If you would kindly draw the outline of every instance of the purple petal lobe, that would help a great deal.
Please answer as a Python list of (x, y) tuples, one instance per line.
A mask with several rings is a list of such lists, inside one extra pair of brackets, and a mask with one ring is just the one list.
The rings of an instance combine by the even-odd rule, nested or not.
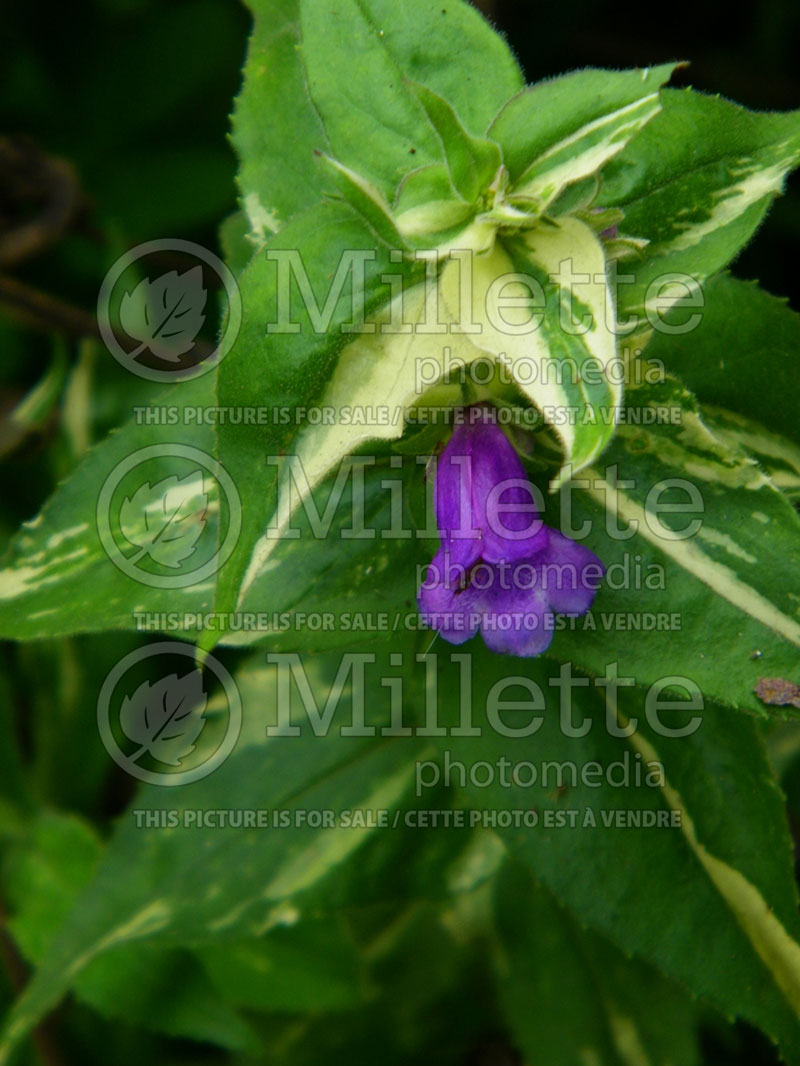
[(432, 561), (418, 592), (418, 605), (422, 621), (430, 628), (439, 630), (443, 639), (453, 644), (462, 644), (478, 632), (480, 618), (475, 606), (480, 592), (468, 584), (467, 572), (445, 547), (441, 547)]
[(541, 583), (551, 608), (556, 612), (581, 614), (587, 611), (592, 603), (606, 569), (596, 555), (586, 547), (566, 537), (558, 531), (550, 529), (548, 548), (537, 561), (541, 568)]
[(506, 589), (498, 579), (495, 587), (485, 593), (481, 601), (481, 634), (488, 648), (495, 653), (526, 657), (538, 656), (550, 645), (553, 636), (552, 613), (549, 609), (546, 595), (540, 590), (522, 591), (516, 588)]

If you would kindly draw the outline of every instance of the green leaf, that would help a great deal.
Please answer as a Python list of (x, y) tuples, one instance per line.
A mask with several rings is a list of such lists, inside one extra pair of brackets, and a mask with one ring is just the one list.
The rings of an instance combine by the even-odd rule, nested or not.
[[(355, 852), (375, 832), (375, 828), (313, 825), (306, 820), (295, 823), (295, 811), (331, 811), (335, 819), (344, 810), (394, 809), (412, 785), (414, 761), (425, 748), (416, 740), (312, 735), (307, 723), (299, 736), (265, 738), (265, 727), (276, 719), (277, 709), (274, 673), (269, 684), (262, 669), (239, 679), (244, 703), (257, 712), (247, 718), (236, 751), (214, 773), (199, 782), (170, 789), (167, 803), (163, 789), (154, 786), (143, 789), (134, 802), (138, 817), (130, 810), (121, 822), (90, 886), (85, 890), (53, 942), (44, 961), (10, 1019), (0, 1051), (0, 1061), (5, 1062), (11, 1048), (93, 963), (125, 945), (150, 943), (160, 947), (249, 938), (299, 921), (302, 894)], [(267, 812), (267, 825), (227, 825), (223, 832), (214, 820), (218, 811)], [(329, 690), (338, 662), (317, 663), (311, 674), (323, 692)], [(177, 813), (178, 825), (168, 831), (147, 825), (147, 817), (158, 821), (164, 811)], [(270, 823), (272, 810), (288, 811), (290, 828), (279, 828)], [(203, 811), (212, 813), (206, 826), (192, 820)], [(340, 707), (345, 716), (353, 694), (345, 694)], [(202, 886), (199, 892), (186, 891), (191, 884)]]
[(489, 135), (502, 146), (504, 161), (518, 194), (533, 197), (549, 204), (564, 186), (594, 173), (625, 146), (659, 109), (658, 89), (671, 76), (675, 63), (661, 66), (620, 72), (589, 69), (536, 84), (510, 100), (491, 125)]
[(232, 121), (232, 141), (240, 160), (238, 183), (251, 234), (259, 242), (263, 242), (295, 214), (312, 206), (321, 199), (326, 187), (325, 176), (316, 163), (313, 151), (327, 148), (325, 133), (308, 94), (299, 43), (299, 0), (252, 0), (254, 24), (244, 71), (244, 85), (236, 100)]
[(6, 865), (6, 898), (12, 912), (9, 927), (24, 956), (32, 962), (40, 962), (57, 929), (69, 913), (79, 893), (92, 876), (102, 853), (102, 845), (93, 828), (77, 816), (51, 813), (44, 813), (32, 824), (23, 844), (19, 844)]
[(375, 24), (384, 30), (383, 42), (397, 65), (411, 81), (427, 86), (450, 104), (468, 131), (476, 135), (483, 135), (496, 114), (509, 98), (524, 86), (519, 67), (502, 37), (494, 31), (472, 4), (460, 0), (440, 5), (431, 4), (421, 0), (407, 0), (402, 5), (390, 0), (362, 0)]
[(240, 210), (231, 214), (221, 223), (219, 231), (219, 240), (226, 263), (233, 273), (235, 277), (239, 276), (255, 252), (255, 247), (250, 237), (250, 223), (244, 211)]
[(785, 301), (759, 289), (757, 285), (723, 274), (708, 281), (703, 287), (701, 309), (675, 308), (663, 317), (670, 331), (656, 330), (647, 348), (647, 356), (660, 360), (694, 392), (704, 407), (711, 404), (761, 423), (766, 432), (780, 434), (800, 445), (800, 375), (798, 369), (800, 346), (800, 315), (790, 309)]
[(413, 92), (403, 81), (404, 72), (384, 44), (385, 29), (374, 21), (368, 7), (355, 0), (301, 0), (300, 7), (303, 56), (311, 95), (322, 120), (334, 156), (347, 166), (368, 178), (382, 193), (385, 199), (390, 199), (404, 173), (416, 166), (439, 161), (442, 151)]
[(224, 1001), (249, 1010), (279, 1012), (318, 1012), (350, 1009), (366, 1000), (367, 988), (364, 966), (353, 939), (340, 916), (304, 919), (292, 927), (276, 928), (266, 937), (198, 948), (197, 953), (210, 979)]
[(442, 164), (432, 164), (409, 173), (403, 180), (398, 190), (394, 213), (399, 229), (405, 239), (422, 238), (462, 226), (473, 212), (469, 204), (456, 195), (448, 168)]
[[(175, 442), (197, 448), (213, 460), (214, 448), (213, 427), (191, 413), (213, 405), (213, 373), (207, 375), (169, 386), (156, 393), (151, 404), (140, 406), (146, 416), (152, 410), (170, 414), (159, 423), (150, 423), (145, 417), (135, 418), (86, 453), (82, 461), (49, 499), (39, 516), (24, 524), (12, 543), (0, 574), (0, 598), (4, 603), (2, 632), (17, 640), (74, 633), (135, 628), (134, 611), (198, 611), (209, 593), (202, 585), (163, 589), (141, 582), (122, 572), (107, 556), (97, 530), (97, 506), (102, 486), (117, 468), (141, 448), (164, 444), (166, 453)], [(211, 495), (199, 544), (212, 555), (217, 538), (219, 492), (215, 481), (204, 479)], [(146, 468), (155, 482), (174, 477), (174, 463), (167, 455)]]
[[(452, 733), (436, 741), (449, 755), (450, 779), (471, 809), (485, 813), (486, 825), (500, 836), (510, 856), (527, 867), (579, 921), (678, 981), (727, 1015), (746, 1018), (780, 1042), (788, 1061), (796, 1062), (800, 1051), (800, 932), (791, 848), (781, 794), (775, 785), (755, 721), (706, 703), (693, 732), (691, 711), (661, 711), (662, 726), (689, 732), (669, 737), (648, 718), (642, 689), (596, 689), (590, 679), (577, 679), (568, 666), (559, 671), (540, 660), (507, 661), (476, 646), (471, 661), (473, 723), (482, 735), (469, 738)], [(441, 726), (455, 726), (463, 713), (462, 664), (444, 663), (439, 655), (438, 687), (449, 709), (438, 718)], [(497, 709), (505, 736), (478, 711), (493, 705)], [(503, 821), (501, 812), (519, 812), (519, 820)], [(697, 952), (697, 929), (703, 929), (703, 951)], [(629, 736), (614, 735), (610, 729), (629, 730)]]
[(609, 570), (588, 618), (576, 620), (574, 630), (556, 634), (551, 652), (595, 673), (612, 657), (619, 660), (620, 670), (646, 685), (670, 674), (692, 678), (709, 698), (764, 715), (768, 711), (752, 692), (760, 676), (794, 676), (800, 642), (800, 623), (792, 559), (800, 528), (800, 519), (787, 500), (747, 453), (734, 451), (706, 425), (693, 397), (673, 380), (631, 390), (619, 433), (603, 457), (603, 468), (591, 467), (572, 484), (574, 530), (589, 521), (593, 532), (587, 541)]
[[(216, 608), (223, 613), (233, 610), (260, 566), (253, 553), (276, 506), (275, 475), (268, 461), (288, 450), (304, 419), (296, 410), (318, 401), (336, 366), (337, 356), (363, 317), (389, 298), (380, 276), (389, 272), (403, 280), (419, 266), (392, 261), (388, 250), (349, 205), (329, 202), (296, 219), (267, 245), (267, 257), (254, 260), (241, 277), (242, 299), (247, 312), (236, 344), (219, 368), (219, 405), (233, 410), (255, 406), (269, 406), (270, 416), (264, 424), (250, 427), (227, 423), (218, 427), (219, 460), (232, 476), (243, 501), (242, 531), (232, 557), (219, 573)], [(288, 260), (277, 262), (283, 253), (295, 258), (303, 282), (289, 281), (280, 272), (294, 270)]]
[[(384, 458), (364, 466), (357, 456), (352, 464), (344, 464), (340, 472), (321, 481), (316, 490), (303, 497), (303, 507), (292, 509), (282, 503), (277, 519), (285, 523), (258, 544), (253, 558), (259, 558), (241, 604), (244, 612), (266, 612), (270, 628), (230, 633), (223, 642), (237, 645), (257, 642), (272, 648), (323, 650), (342, 646), (385, 644), (389, 633), (394, 643), (413, 634), (417, 621), (415, 597), (417, 569), (430, 560), (426, 542), (416, 532), (427, 520), (423, 466), (408, 457), (397, 467)], [(402, 493), (403, 508), (399, 512), (393, 492)], [(282, 484), (281, 493), (289, 493), (290, 483)], [(330, 526), (326, 530), (325, 513), (330, 513)]]
[(440, 96), (422, 85), (414, 85), (413, 88), (428, 117), (441, 140), (454, 188), (467, 203), (474, 203), (498, 171), (502, 160), (499, 146), (491, 140), (473, 137), (465, 130), (452, 107)]
[[(79, 975), (75, 988), (78, 998), (105, 1016), (176, 1035), (205, 1039), (233, 1049), (252, 1049), (256, 1042), (244, 1022), (218, 996), (194, 959), (188, 954), (134, 943), (94, 961)], [(6, 880), (7, 901), (13, 912), (8, 926), (27, 960), (37, 965), (43, 964), (57, 931), (94, 875), (102, 854), (102, 845), (92, 829), (74, 816), (44, 814), (35, 822), (27, 839), (12, 856)]]
[[(781, 192), (785, 176), (800, 161), (800, 113), (753, 113), (721, 99), (687, 91), (666, 90), (661, 94), (662, 110), (634, 141), (604, 169), (600, 204), (622, 208), (626, 217), (619, 230), (627, 236), (648, 240), (643, 262), (630, 264), (628, 278), (619, 284), (618, 300), (621, 311), (655, 314), (675, 299), (686, 296), (695, 285), (724, 267), (752, 236), (775, 195)], [(676, 280), (669, 276), (676, 273), (689, 277)]]
[(347, 166), (365, 175), (390, 201), (403, 175), (414, 168), (441, 160), (442, 149), (406, 79), (426, 86), (449, 102), (471, 134), (482, 134), (503, 102), (522, 85), (519, 71), (501, 39), (494, 34), (476, 11), (461, 0), (455, 0), (443, 9), (415, 0), (400, 5), (386, 0), (316, 0), (301, 3), (302, 47), (310, 91), (323, 122), (334, 155)]
[(116, 948), (91, 962), (75, 983), (75, 996), (105, 1017), (170, 1035), (213, 1044), (234, 1051), (255, 1053), (261, 1049), (257, 1035), (231, 1003), (223, 998), (198, 961), (191, 952), (175, 949), (162, 949), (146, 944), (135, 943)]
[(438, 1066), (461, 1066), (485, 1040), (486, 1033), (500, 1030), (486, 955), (488, 945), (464, 934), (461, 917), (424, 904), (392, 910), (389, 920), (365, 939), (364, 950), (370, 961), (374, 981), (371, 999), (354, 1011), (320, 1014), (309, 1013), (302, 1018), (263, 1017), (264, 1044), (270, 1048), (270, 1062), (276, 1066), (318, 1066), (322, 1062), (337, 1066), (374, 1061), (376, 1048), (380, 1048), (380, 1062), (386, 1066), (406, 1066), (411, 1061), (435, 1061)]
[(681, 990), (649, 966), (625, 956), (604, 939), (590, 932), (563, 909), (543, 886), (535, 883), (524, 868), (508, 862), (501, 872), (495, 891), (496, 915), (501, 943), (499, 994), (516, 1043), (530, 1061), (540, 1066), (559, 1066), (579, 1059), (602, 1066), (669, 1066), (673, 1063), (695, 1066), (700, 1062), (696, 1031), (698, 1009)]

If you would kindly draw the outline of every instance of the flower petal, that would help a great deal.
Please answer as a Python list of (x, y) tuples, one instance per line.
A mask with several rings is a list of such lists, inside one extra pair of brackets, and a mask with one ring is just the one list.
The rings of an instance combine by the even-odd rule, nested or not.
[(605, 571), (603, 563), (590, 549), (566, 537), (556, 530), (548, 529), (549, 538), (547, 548), (536, 561), (540, 568), (540, 583), (552, 610), (559, 613), (584, 614), (591, 606)]
[(435, 512), (443, 546), (448, 547), (459, 564), (468, 566), (479, 558), (482, 550), (482, 528), (475, 524), (476, 517), (473, 513), (473, 495), (472, 488), (473, 466), (469, 434), (471, 428), (465, 424), (459, 424), (437, 462), (434, 485)]
[(481, 557), (492, 563), (527, 558), (545, 546), (546, 534), (530, 485), (519, 457), (503, 431), (496, 423), (496, 410), (488, 405), (478, 405), (464, 409), (464, 421), (457, 426), (439, 461), (435, 482), (436, 516), (443, 541), (465, 566)]
[(554, 612), (581, 614), (589, 609), (606, 569), (590, 549), (543, 525), (520, 458), (496, 420), (496, 409), (486, 403), (466, 408), (439, 460), (434, 487), (437, 520), (442, 543), (419, 590), (418, 601), (423, 620), (451, 643), (462, 644), (480, 629), (487, 646), (494, 652), (522, 656), (540, 655), (552, 641)]
[(459, 570), (463, 575), (463, 568), (455, 561), (449, 550), (442, 546), (434, 557), (418, 592), (418, 606), (423, 623), (430, 628), (438, 630), (443, 639), (453, 644), (462, 644), (476, 634), (479, 627), (479, 615), (475, 604), (481, 593), (468, 585), (462, 587)]
[(482, 557), (490, 562), (515, 561), (529, 558), (545, 548), (547, 541), (547, 530), (538, 512), (530, 483), (524, 475), (524, 470), (521, 477), (504, 477), (496, 480), (484, 497), (484, 543)]
[(498, 581), (496, 587), (486, 592), (480, 602), (481, 620), (480, 626), (483, 639), (489, 649), (495, 653), (512, 655), (520, 657), (532, 657), (540, 654), (546, 650), (553, 638), (552, 613), (549, 608), (546, 595), (540, 590), (502, 589)]

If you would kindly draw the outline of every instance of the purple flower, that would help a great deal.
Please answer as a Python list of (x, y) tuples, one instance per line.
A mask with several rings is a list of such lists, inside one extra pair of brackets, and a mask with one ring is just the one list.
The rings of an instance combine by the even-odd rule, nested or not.
[(438, 462), (433, 495), (441, 542), (418, 592), (418, 603), (423, 621), (451, 644), (461, 644), (480, 631), (486, 644), (493, 652), (534, 657), (544, 651), (552, 641), (554, 613), (584, 614), (589, 608), (606, 568), (591, 551), (542, 523), (531, 487), (517, 453), (496, 422), (496, 409), (484, 404), (462, 409), (462, 417)]

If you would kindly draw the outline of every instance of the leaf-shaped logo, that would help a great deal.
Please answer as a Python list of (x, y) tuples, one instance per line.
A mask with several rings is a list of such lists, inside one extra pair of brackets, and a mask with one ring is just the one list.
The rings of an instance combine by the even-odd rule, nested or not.
[(152, 485), (148, 482), (139, 487), (131, 498), (126, 497), (121, 505), (119, 518), (121, 531), (129, 542), (138, 546), (140, 550), (127, 561), (135, 564), (146, 554), (155, 562), (176, 570), (185, 559), (195, 551), (195, 546), (205, 527), (208, 502), (202, 471), (198, 469), (181, 478), (172, 475)]
[(132, 695), (124, 698), (120, 711), (120, 725), (126, 736), (141, 747), (129, 759), (135, 763), (145, 751), (162, 763), (179, 766), (183, 758), (194, 750), (198, 738), (206, 723), (204, 715), (207, 704), (207, 695), (204, 690), (200, 670), (194, 670), (182, 677), (172, 674), (152, 684), (147, 681), (143, 682)]
[(198, 265), (181, 274), (173, 270), (153, 280), (145, 278), (133, 290), (123, 295), (119, 312), (120, 324), (127, 334), (140, 342), (139, 346), (128, 354), (133, 360), (147, 350), (163, 361), (175, 363), (191, 348), (205, 319), (204, 311), (207, 300), (207, 291), (203, 283), (203, 268)]

